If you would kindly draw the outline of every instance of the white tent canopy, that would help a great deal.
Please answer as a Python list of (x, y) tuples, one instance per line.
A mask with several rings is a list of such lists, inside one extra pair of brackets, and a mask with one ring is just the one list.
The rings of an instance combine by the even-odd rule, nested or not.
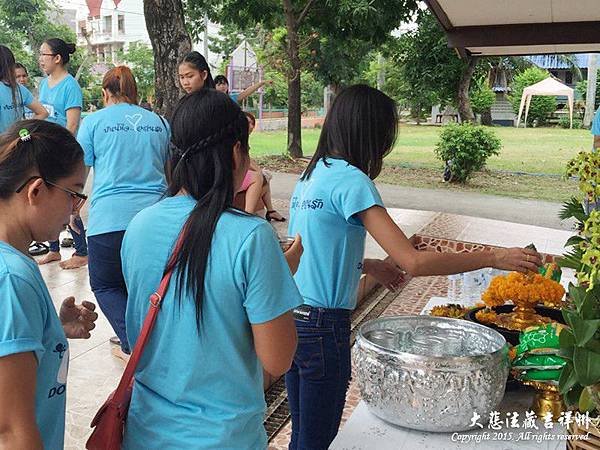
[(519, 114), (517, 120), (517, 127), (519, 126), (524, 107), (525, 109), (525, 116), (524, 123), (526, 127), (528, 114), (532, 97), (535, 95), (556, 96), (566, 96), (568, 100), (570, 123), (570, 127), (572, 128), (574, 93), (573, 89), (551, 77), (549, 77), (535, 84), (525, 88), (523, 91), (519, 109)]

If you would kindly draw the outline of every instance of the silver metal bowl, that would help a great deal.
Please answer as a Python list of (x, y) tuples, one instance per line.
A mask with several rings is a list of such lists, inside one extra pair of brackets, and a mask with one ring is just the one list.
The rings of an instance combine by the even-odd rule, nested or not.
[(472, 419), (475, 411), (480, 416), (478, 423), (485, 423), (492, 411), (496, 410), (503, 397), (509, 370), (508, 349), (504, 336), (490, 328), (463, 320), (426, 316), (379, 317), (360, 326), (353, 352), (354, 366), (361, 394), (370, 411), (385, 421), (412, 429), (437, 432), (451, 432), (468, 430), (474, 427)]

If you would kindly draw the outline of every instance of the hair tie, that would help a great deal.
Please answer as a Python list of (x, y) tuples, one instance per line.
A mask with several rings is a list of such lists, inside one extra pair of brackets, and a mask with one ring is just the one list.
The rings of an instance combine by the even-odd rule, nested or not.
[(19, 130), (19, 135), (21, 142), (25, 142), (30, 140), (31, 139), (31, 135), (29, 131), (27, 129), (23, 128)]

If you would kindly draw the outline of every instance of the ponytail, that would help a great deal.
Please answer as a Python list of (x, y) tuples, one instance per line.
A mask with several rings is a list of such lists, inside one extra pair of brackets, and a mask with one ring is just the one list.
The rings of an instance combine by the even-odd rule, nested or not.
[(247, 157), (248, 147), (248, 121), (238, 105), (225, 94), (209, 89), (201, 89), (182, 98), (173, 113), (172, 124), (172, 142), (168, 177), (169, 183), (168, 192), (172, 197), (183, 190), (195, 200), (196, 204), (184, 226), (186, 237), (177, 258), (175, 266), (178, 270), (177, 289), (181, 301), (184, 283), (195, 298), (197, 325), (200, 326), (205, 276), (213, 235), (221, 214), (231, 209), (235, 193), (234, 189), (233, 148), (239, 141), (242, 151)]
[(104, 89), (111, 93), (116, 98), (130, 104), (138, 104), (138, 94), (136, 81), (134, 76), (130, 69), (126, 66), (118, 66), (108, 71), (103, 78), (102, 87)]

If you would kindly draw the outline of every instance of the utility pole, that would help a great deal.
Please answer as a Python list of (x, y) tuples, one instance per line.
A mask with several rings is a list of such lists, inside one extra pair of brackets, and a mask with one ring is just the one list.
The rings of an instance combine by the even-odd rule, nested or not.
[(589, 54), (588, 57), (587, 83), (586, 102), (584, 119), (583, 121), (584, 127), (589, 128), (594, 117), (595, 111), (595, 103), (597, 79), (597, 54)]
[(378, 66), (377, 85), (377, 89), (382, 90), (385, 83), (385, 59), (381, 53), (379, 53), (378, 58)]
[(203, 41), (204, 49), (204, 55), (203, 55), (208, 62), (208, 54), (209, 50), (208, 45), (208, 17), (206, 13), (204, 16), (204, 37)]

